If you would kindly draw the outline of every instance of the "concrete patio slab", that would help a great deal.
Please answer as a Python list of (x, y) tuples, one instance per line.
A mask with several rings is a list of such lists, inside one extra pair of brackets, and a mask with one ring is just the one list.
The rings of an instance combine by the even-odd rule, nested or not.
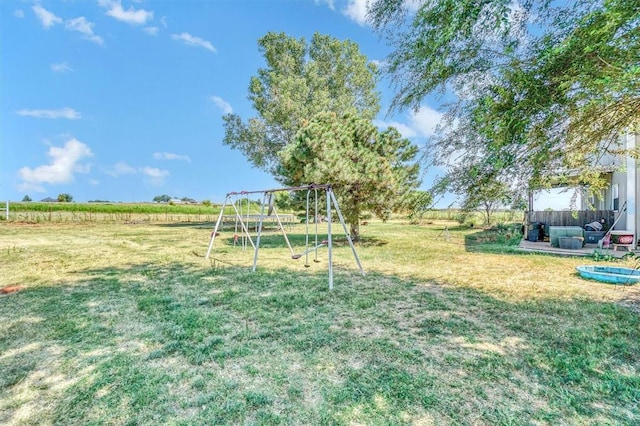
[[(622, 247), (617, 250), (610, 249), (599, 249), (596, 244), (586, 244), (584, 248), (573, 250), (556, 248), (551, 246), (550, 242), (533, 242), (522, 239), (518, 248), (522, 251), (530, 252), (551, 254), (565, 256), (592, 256), (596, 251), (602, 255), (606, 256), (607, 255), (620, 258), (624, 256), (625, 254), (630, 253), (626, 248)], [(638, 253), (636, 252), (630, 252), (633, 253)]]

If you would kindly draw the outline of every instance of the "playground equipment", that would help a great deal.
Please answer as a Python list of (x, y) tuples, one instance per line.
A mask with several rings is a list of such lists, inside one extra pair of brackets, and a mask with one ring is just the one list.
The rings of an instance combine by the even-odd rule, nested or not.
[[(333, 260), (332, 209), (336, 212), (360, 272), (364, 276), (364, 271), (345, 223), (336, 198), (330, 184), (309, 184), (311, 185), (252, 191), (232, 192), (227, 194), (213, 230), (205, 258), (209, 259), (217, 235), (223, 219), (225, 207), (231, 205), (235, 213), (234, 244), (239, 240), (238, 231), (242, 232), (243, 246), (246, 250), (247, 243), (253, 247), (254, 253), (252, 272), (256, 270), (264, 219), (269, 216), (274, 215), (289, 250), (292, 259), (299, 259), (305, 256), (305, 266), (309, 267), (309, 254), (315, 252), (314, 262), (318, 262), (318, 249), (326, 246), (328, 253), (328, 271), (329, 289), (333, 290)], [(294, 251), (286, 232), (286, 228), (283, 224), (274, 204), (274, 193), (284, 191), (303, 191), (307, 191), (306, 200), (305, 248), (300, 254)], [(249, 215), (248, 207), (245, 215), (242, 207), (238, 209), (238, 196), (247, 198), (252, 194), (262, 194), (261, 212), (257, 217), (257, 233), (255, 243), (252, 238), (248, 227)], [(327, 239), (319, 242), (318, 235), (318, 194), (318, 190), (324, 190), (326, 198), (326, 209)], [(309, 232), (310, 212), (310, 195), (314, 193), (315, 237), (314, 245), (310, 246)]]

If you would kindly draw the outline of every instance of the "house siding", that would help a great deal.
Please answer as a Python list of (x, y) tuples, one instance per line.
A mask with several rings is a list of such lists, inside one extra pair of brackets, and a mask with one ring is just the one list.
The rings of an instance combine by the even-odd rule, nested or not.
[[(637, 213), (640, 212), (640, 190), (639, 192), (640, 184), (640, 173), (638, 170), (638, 160), (632, 159), (636, 171), (635, 176), (635, 186), (636, 190), (634, 214), (634, 219), (635, 225), (634, 229), (635, 233), (636, 245), (638, 240), (640, 227), (640, 215)], [(634, 134), (629, 137), (633, 138), (633, 142), (634, 147), (640, 147), (640, 134)]]
[[(616, 219), (621, 213), (620, 209), (624, 203), (624, 200), (627, 200), (627, 175), (626, 171), (617, 171), (612, 173), (610, 195), (608, 198), (608, 209), (614, 210)], [(623, 214), (616, 225), (615, 229), (626, 229), (626, 214)], [(614, 202), (615, 188), (617, 185), (618, 199), (617, 208), (614, 208)]]

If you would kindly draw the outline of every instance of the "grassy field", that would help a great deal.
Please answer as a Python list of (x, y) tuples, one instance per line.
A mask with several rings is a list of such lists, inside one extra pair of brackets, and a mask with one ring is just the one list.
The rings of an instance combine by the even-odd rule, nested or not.
[[(615, 286), (579, 279), (573, 268), (594, 260), (517, 253), (509, 243), (517, 239), (506, 230), (497, 235), (437, 221), (425, 226), (372, 222), (362, 228), (365, 239), (357, 248), (368, 276), (360, 277), (348, 246), (338, 241), (335, 251), (335, 290), (327, 290), (326, 252), (319, 252), (319, 263), (291, 259), (279, 234), (266, 234), (255, 274), (249, 271), (253, 253), (234, 246), (231, 232), (221, 233), (210, 260), (203, 259), (212, 229), (210, 223), (0, 223), (0, 286), (25, 285), (22, 291), (0, 296), (0, 424), (420, 424), (555, 424), (631, 425), (640, 423), (640, 286)], [(292, 241), (298, 251), (304, 243), (303, 226), (293, 230)], [(636, 265), (632, 259), (620, 264)]]
[[(139, 203), (75, 203), (11, 202), (10, 207), (9, 222), (19, 222), (40, 223), (53, 222), (57, 223), (68, 222), (119, 222), (123, 221), (150, 222), (215, 221), (222, 206), (218, 204), (207, 205), (197, 204)], [(434, 209), (425, 211), (422, 215), (422, 222), (435, 221), (458, 221), (459, 223), (480, 225), (484, 223), (484, 216), (479, 212), (470, 212), (464, 213), (457, 209)], [(501, 223), (522, 221), (524, 212), (520, 211), (503, 210), (494, 212), (492, 218), (494, 222)], [(248, 203), (243, 200), (238, 207), (243, 216), (248, 210), (251, 214), (259, 214), (261, 208), (258, 200), (253, 200)], [(305, 213), (303, 209), (297, 212), (287, 209), (278, 209), (281, 214), (296, 214), (300, 217), (304, 217)], [(225, 215), (234, 215), (234, 209), (228, 204), (225, 208)], [(5, 216), (0, 214), (0, 221), (5, 220)]]
[[(204, 205), (156, 203), (57, 203), (21, 202), (10, 204), (9, 222), (45, 223), (50, 222), (60, 223), (65, 222), (112, 222), (131, 221), (158, 222), (203, 221), (214, 221), (221, 210), (221, 205)], [(232, 208), (225, 208), (225, 214), (233, 214)], [(253, 211), (258, 209), (255, 205), (251, 205)], [(1, 219), (5, 219), (4, 215)]]

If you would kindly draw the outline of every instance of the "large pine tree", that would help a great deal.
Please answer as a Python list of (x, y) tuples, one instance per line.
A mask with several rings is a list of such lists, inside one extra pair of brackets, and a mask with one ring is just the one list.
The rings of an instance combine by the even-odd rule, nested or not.
[(363, 211), (371, 212), (381, 218), (386, 219), (395, 206), (418, 185), (419, 165), (415, 162), (418, 148), (402, 137), (395, 128), (380, 131), (372, 124), (371, 120), (350, 114), (339, 116), (334, 113), (320, 113), (307, 123), (298, 133), (294, 143), (290, 144), (281, 154), (280, 174), (285, 177), (284, 183), (291, 185), (299, 185), (311, 182), (329, 182), (333, 184), (346, 220), (350, 225), (350, 233), (353, 240), (357, 241), (360, 236), (360, 221)]

